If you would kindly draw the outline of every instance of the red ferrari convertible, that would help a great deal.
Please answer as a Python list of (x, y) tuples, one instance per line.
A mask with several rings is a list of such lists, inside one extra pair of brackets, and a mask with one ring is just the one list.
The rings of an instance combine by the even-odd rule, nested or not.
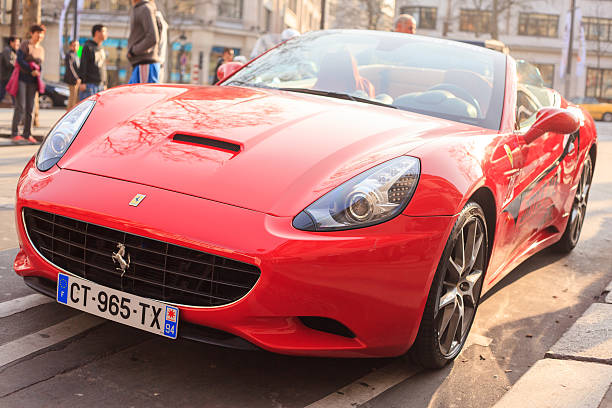
[(13, 267), (28, 285), (66, 305), (170, 338), (183, 337), (238, 348), (258, 348), (291, 355), (370, 357), (409, 355), (426, 367), (441, 367), (458, 355), (468, 335), (481, 296), (526, 258), (551, 245), (566, 253), (576, 247), (583, 224), (596, 156), (596, 130), (590, 116), (529, 76), (522, 78), (513, 58), (498, 52), (457, 42), (393, 33), (358, 31), (320, 31), (295, 38), (260, 56), (223, 80), (219, 86), (147, 85), (118, 87), (90, 97), (65, 115), (52, 129), (18, 182), (16, 216), (21, 248)]

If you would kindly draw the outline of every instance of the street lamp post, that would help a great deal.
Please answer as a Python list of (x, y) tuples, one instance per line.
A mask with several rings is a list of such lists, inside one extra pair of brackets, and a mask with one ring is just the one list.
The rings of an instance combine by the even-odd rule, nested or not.
[(571, 70), (573, 58), (573, 36), (574, 32), (575, 10), (575, 0), (571, 0), (571, 8), (570, 10), (571, 14), (570, 23), (569, 40), (567, 58), (566, 64), (565, 83), (565, 88), (564, 95), (569, 98), (570, 97), (571, 79)]

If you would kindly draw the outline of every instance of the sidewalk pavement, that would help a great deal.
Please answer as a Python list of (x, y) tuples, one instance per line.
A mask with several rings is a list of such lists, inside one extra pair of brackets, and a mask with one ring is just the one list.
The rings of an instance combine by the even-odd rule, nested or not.
[[(60, 117), (65, 113), (65, 109), (41, 109), (39, 112), (39, 118), (40, 126), (34, 128), (32, 134), (40, 143)], [(13, 108), (0, 108), (0, 147), (5, 146), (13, 146), (10, 138), (11, 136), (11, 126), (13, 114)]]
[(524, 374), (493, 408), (531, 407), (536, 408), (612, 408), (612, 281), (600, 295), (599, 302), (592, 304), (585, 312), (546, 354), (544, 359), (540, 360)]

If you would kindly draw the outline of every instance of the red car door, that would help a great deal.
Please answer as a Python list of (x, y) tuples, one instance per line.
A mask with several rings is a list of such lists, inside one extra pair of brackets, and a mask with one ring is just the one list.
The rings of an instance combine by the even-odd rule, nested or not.
[(561, 177), (561, 168), (560, 163), (564, 155), (564, 149), (567, 139), (566, 135), (550, 132), (544, 134), (530, 143), (526, 143), (522, 137), (534, 122), (536, 118), (537, 111), (543, 106), (542, 101), (528, 86), (519, 86), (517, 96), (517, 135), (519, 139), (522, 167), (517, 180), (517, 187), (520, 193), (516, 198), (514, 205), (517, 232), (516, 239), (516, 251), (523, 252), (534, 242), (555, 231), (546, 231), (562, 213), (562, 203), (559, 184)]

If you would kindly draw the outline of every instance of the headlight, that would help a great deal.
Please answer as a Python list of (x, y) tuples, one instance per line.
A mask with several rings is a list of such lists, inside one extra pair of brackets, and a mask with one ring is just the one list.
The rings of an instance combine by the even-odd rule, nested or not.
[(90, 100), (77, 105), (58, 122), (47, 136), (40, 148), (36, 160), (37, 168), (41, 171), (47, 171), (57, 163), (65, 153), (85, 122), (96, 102)]
[(416, 157), (402, 156), (379, 165), (351, 179), (323, 196), (308, 207), (294, 218), (293, 226), (298, 229), (308, 231), (324, 231), (343, 230), (368, 226), (384, 222), (398, 215), (406, 206), (410, 200), (416, 188), (420, 174), (420, 161)]

